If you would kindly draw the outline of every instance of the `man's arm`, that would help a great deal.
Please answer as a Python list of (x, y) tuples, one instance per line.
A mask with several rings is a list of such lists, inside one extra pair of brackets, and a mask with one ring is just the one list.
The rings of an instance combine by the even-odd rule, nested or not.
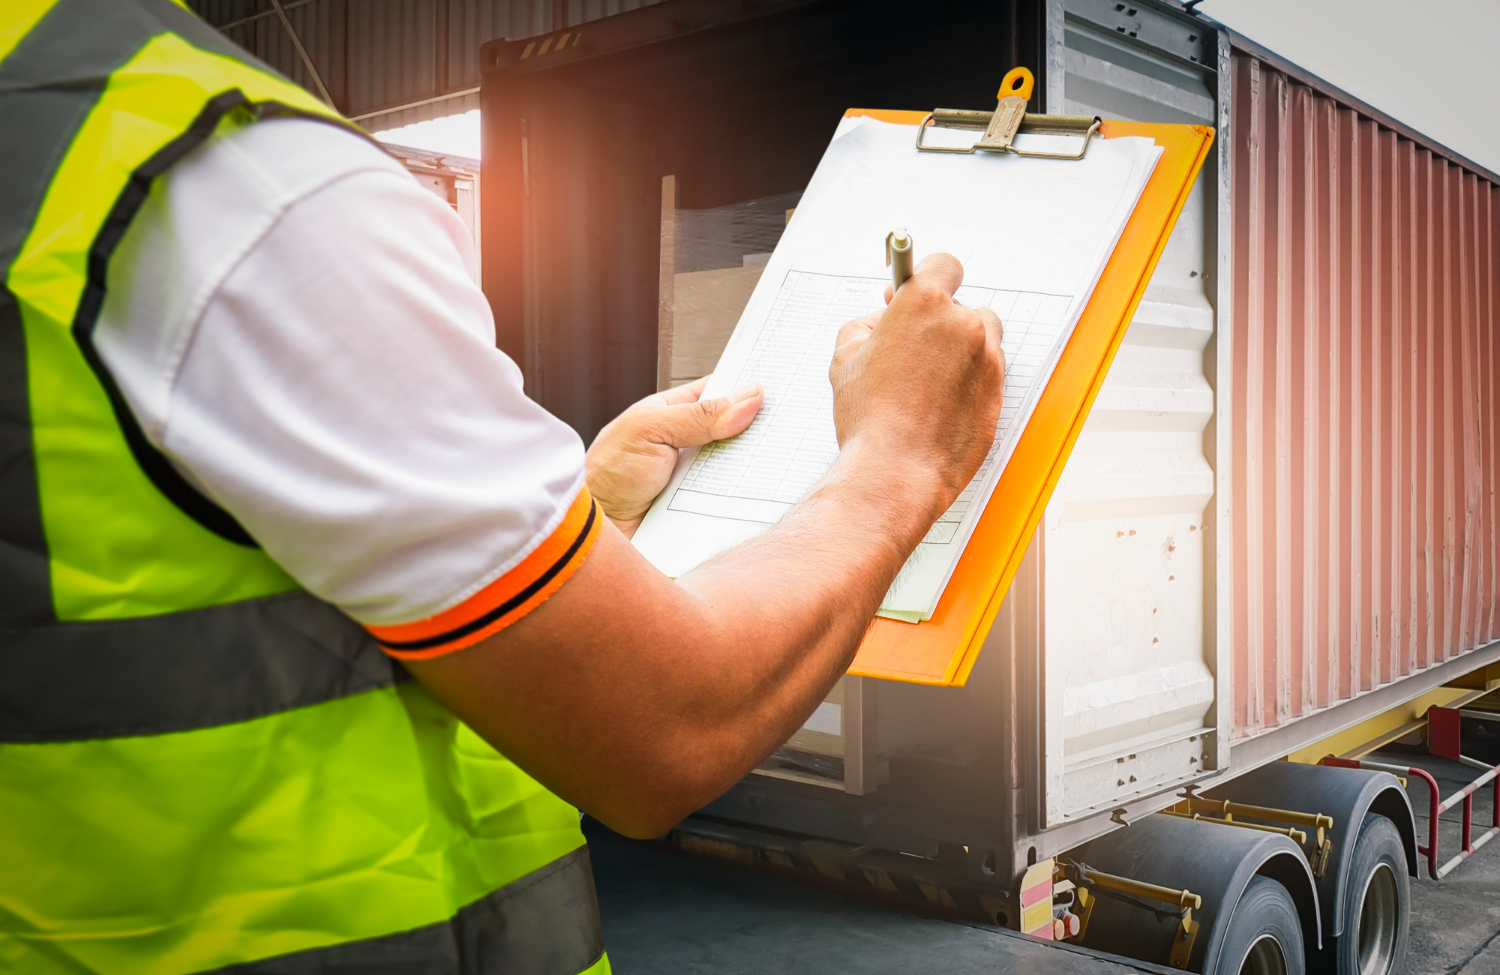
[[(479, 733), (555, 792), (620, 832), (636, 836), (656, 836), (735, 782), (795, 731), (845, 669), (895, 573), (936, 516), (935, 492), (917, 486), (929, 477), (850, 453), (842, 456), (826, 479), (776, 527), (674, 582), (650, 565), (612, 524), (605, 524), (592, 553), (565, 586), (537, 609), (480, 645), (442, 657), (408, 662), (413, 673)], [(891, 486), (903, 483), (911, 489), (905, 498)]]
[(845, 327), (832, 370), (841, 455), (821, 483), (774, 528), (673, 582), (645, 561), (612, 524), (605, 525), (592, 553), (561, 590), (522, 619), (473, 647), (437, 658), (409, 662), (412, 672), (475, 730), (555, 792), (622, 833), (656, 836), (733, 784), (793, 733), (845, 670), (894, 576), (931, 525), (970, 479), (989, 448), (998, 414), (1001, 376), (999, 323), (992, 314), (961, 309), (951, 301), (963, 273), (953, 258), (930, 259), (896, 297), (878, 324), (863, 320)]
[[(901, 289), (882, 319), (846, 327), (831, 375), (843, 457), (809, 500), (772, 532), (673, 583), (642, 562), (603, 517), (585, 534), (584, 452), (574, 433), (523, 395), (517, 366), (496, 349), (488, 306), (464, 266), (468, 235), (449, 210), (370, 144), (326, 125), (295, 119), (269, 121), (219, 134), (164, 176), (121, 243), (97, 334), (100, 351), (148, 436), (198, 488), (229, 511), (302, 586), (359, 621), (394, 652), (442, 657), (410, 666), (491, 742), (565, 797), (623, 830), (652, 833), (728, 786), (791, 733), (847, 665), (883, 591), (927, 524), (965, 484), (989, 445), (999, 404), (998, 322), (952, 304), (961, 271), (951, 258), (928, 266)], [(664, 483), (684, 435), (700, 442), (737, 433), (760, 403), (753, 388), (737, 401), (658, 402), (633, 411), (591, 450), (587, 477), (602, 513), (627, 527)], [(636, 457), (638, 474), (610, 482), (596, 475), (625, 470), (624, 455)]]

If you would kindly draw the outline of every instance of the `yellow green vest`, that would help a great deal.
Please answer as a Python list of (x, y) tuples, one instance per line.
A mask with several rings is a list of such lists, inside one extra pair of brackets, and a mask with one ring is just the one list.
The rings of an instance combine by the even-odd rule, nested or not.
[(26, 973), (322, 972), (533, 973), (607, 972), (587, 856), (575, 811), (474, 735), (335, 609), (305, 593), (218, 507), (190, 487), (146, 440), (92, 344), (112, 254), (156, 177), (216, 131), (287, 113), (346, 124), (310, 95), (235, 48), (171, 0), (5, 0), (0, 5), (0, 906), (0, 971)]

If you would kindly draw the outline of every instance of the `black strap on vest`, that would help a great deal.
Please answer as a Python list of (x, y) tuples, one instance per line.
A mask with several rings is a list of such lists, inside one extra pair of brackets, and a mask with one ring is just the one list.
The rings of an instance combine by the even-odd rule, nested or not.
[(185, 132), (168, 143), (132, 173), (89, 249), (86, 281), (71, 331), (87, 363), (104, 389), (134, 459), (153, 484), (182, 511), (212, 533), (238, 545), (258, 548), (258, 544), (232, 515), (191, 485), (148, 439), (93, 343), (93, 333), (105, 300), (109, 262), (137, 213), (147, 200), (153, 180), (213, 135), (221, 121), (237, 108), (254, 112), (258, 118), (293, 116), (339, 125), (322, 115), (307, 113), (275, 101), (252, 102), (243, 92), (235, 88), (211, 98)]
[(0, 744), (59, 742), (192, 731), (260, 718), (406, 682), (410, 677), (402, 667), (380, 651), (368, 634), (340, 611), (305, 592), (298, 591), (174, 613), (115, 620), (88, 620), (0, 629), (7, 676), (0, 683)]
[(153, 485), (186, 514), (208, 530), (233, 543), (250, 548), (258, 545), (234, 517), (191, 485), (148, 439), (93, 343), (93, 334), (105, 299), (109, 261), (147, 197), (154, 179), (211, 136), (222, 119), (232, 110), (250, 107), (249, 99), (237, 89), (219, 94), (208, 102), (187, 130), (162, 148), (133, 172), (91, 245), (88, 256), (86, 282), (71, 330), (82, 354), (104, 390), (134, 458)]

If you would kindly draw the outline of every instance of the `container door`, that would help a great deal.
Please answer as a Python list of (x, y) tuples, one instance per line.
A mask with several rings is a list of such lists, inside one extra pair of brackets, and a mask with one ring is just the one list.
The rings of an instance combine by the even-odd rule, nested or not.
[[(1213, 364), (1214, 313), (1208, 291), (1215, 251), (1215, 166), (1206, 164), (1047, 508), (1041, 532), (1043, 607), (1045, 823), (1048, 827), (1155, 793), (1169, 792), (1219, 766), (1225, 757), (1216, 729), (1222, 681), (1216, 662), (1212, 451), (1214, 415)], [(1049, 111), (1149, 121), (1214, 124), (1214, 55), (1195, 63), (1191, 51), (1217, 51), (1215, 37), (1186, 39), (1195, 28), (1176, 21), (1142, 24), (1136, 10), (1096, 2), (1051, 3), (1066, 40), (1049, 72)], [(1141, 37), (1172, 38), (1173, 53), (1142, 45)]]

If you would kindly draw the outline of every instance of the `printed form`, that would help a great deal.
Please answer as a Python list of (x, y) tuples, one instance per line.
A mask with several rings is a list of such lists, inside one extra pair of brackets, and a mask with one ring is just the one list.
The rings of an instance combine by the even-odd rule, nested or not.
[[(991, 307), (1003, 322), (1007, 372), (995, 444), (977, 475), (909, 558), (884, 600), (880, 615), (916, 622), (930, 617), (1161, 152), (1149, 139), (1094, 140), (1081, 161), (1042, 160), (995, 154), (954, 155), (919, 153), (912, 146), (912, 128), (862, 118), (843, 120), (721, 357), (705, 396), (724, 395), (738, 383), (754, 380), (765, 388), (765, 405), (749, 429), (735, 438), (683, 453), (671, 481), (634, 536), (636, 547), (667, 574), (675, 576), (772, 526), (819, 481), (838, 454), (828, 373), (836, 334), (846, 321), (884, 307), (884, 237), (893, 227), (907, 226), (921, 257), (936, 250), (954, 253), (965, 266), (965, 283), (955, 298), (968, 307)], [(1067, 150), (1077, 144), (1063, 137), (1021, 136), (1021, 145)], [(936, 140), (972, 143), (976, 133), (933, 129)]]

